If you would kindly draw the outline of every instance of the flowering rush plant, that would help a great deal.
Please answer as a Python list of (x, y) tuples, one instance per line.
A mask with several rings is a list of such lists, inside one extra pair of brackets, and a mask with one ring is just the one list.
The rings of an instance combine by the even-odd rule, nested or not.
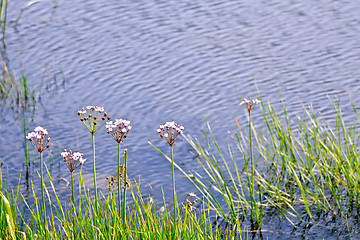
[(160, 125), (159, 129), (157, 129), (157, 131), (160, 135), (160, 137), (164, 139), (170, 146), (173, 146), (175, 141), (178, 136), (179, 135), (183, 133), (184, 127), (175, 123), (174, 121), (170, 122), (166, 122), (164, 125)]
[(124, 138), (126, 138), (132, 127), (130, 125), (130, 121), (122, 119), (116, 119), (114, 123), (111, 121), (106, 123), (107, 133), (112, 135), (116, 142), (118, 143), (122, 143)]
[(83, 108), (77, 112), (80, 117), (80, 119), (88, 129), (89, 130), (91, 134), (93, 134), (103, 125), (105, 120), (110, 120), (110, 118), (107, 114), (103, 107), (95, 106), (87, 106), (85, 110), (85, 108)]
[(44, 128), (40, 126), (39, 126), (35, 128), (33, 132), (28, 133), (28, 134), (26, 137), (40, 153), (41, 153), (51, 146), (49, 144), (50, 140), (50, 137), (45, 138), (48, 134), (47, 130)]
[(83, 158), (83, 154), (79, 152), (74, 152), (74, 153), (70, 150), (68, 153), (66, 149), (61, 153), (61, 155), (64, 159), (64, 161), (66, 164), (70, 172), (72, 172), (78, 167), (82, 165), (83, 165), (86, 160), (86, 159)]
[(255, 106), (256, 105), (261, 103), (262, 102), (258, 99), (253, 99), (249, 98), (251, 99), (243, 99), (243, 101), (241, 101), (239, 105), (244, 105), (250, 113), (252, 111)]
[(186, 207), (191, 211), (197, 210), (195, 209), (197, 208), (193, 206), (198, 202), (199, 199), (194, 192), (192, 192), (188, 194), (186, 198)]

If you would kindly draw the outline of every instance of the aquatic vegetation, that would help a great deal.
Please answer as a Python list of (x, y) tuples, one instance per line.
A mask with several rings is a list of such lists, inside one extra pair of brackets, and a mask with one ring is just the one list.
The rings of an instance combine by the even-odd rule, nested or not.
[(61, 155), (64, 159), (64, 161), (66, 164), (68, 168), (71, 173), (77, 168), (82, 165), (87, 160), (83, 158), (83, 154), (79, 152), (74, 152), (74, 153), (70, 150), (68, 153), (66, 149), (61, 153)]
[[(130, 121), (118, 119), (106, 123), (107, 133), (111, 135), (118, 144), (117, 176), (109, 178), (109, 196), (95, 192), (95, 200), (85, 184), (80, 170), (78, 200), (75, 201), (73, 172), (85, 162), (82, 153), (64, 150), (61, 155), (71, 173), (72, 197), (69, 205), (61, 202), (49, 171), (42, 159), (42, 153), (49, 148), (48, 131), (40, 126), (26, 136), (40, 154), (40, 168), (42, 203), (40, 208), (33, 184), (30, 189), (33, 193), (33, 205), (20, 192), (22, 203), (16, 200), (19, 193), (19, 186), (15, 194), (4, 182), (0, 171), (0, 189), (2, 200), (0, 206), (5, 212), (0, 213), (0, 238), (9, 239), (24, 237), (31, 239), (35, 237), (57, 239), (63, 238), (90, 239), (100, 236), (105, 239), (109, 238), (156, 239), (162, 238), (183, 239), (247, 239), (249, 234), (261, 236), (264, 218), (270, 213), (276, 212), (296, 227), (295, 221), (302, 221), (329, 214), (348, 221), (354, 211), (359, 212), (360, 193), (358, 153), (360, 136), (356, 127), (360, 123), (360, 119), (355, 106), (353, 107), (358, 123), (347, 128), (338, 104), (332, 104), (337, 114), (335, 127), (323, 119), (318, 118), (312, 110), (304, 107), (305, 115), (291, 123), (284, 106), (282, 120), (271, 104), (265, 105), (257, 99), (245, 99), (240, 103), (245, 106), (246, 116), (242, 122), (235, 118), (238, 129), (234, 134), (235, 149), (228, 146), (225, 152), (219, 145), (208, 124), (208, 130), (204, 130), (205, 146), (197, 140), (183, 134), (184, 127), (173, 122), (168, 122), (160, 126), (157, 132), (170, 146), (170, 156), (153, 146), (172, 165), (172, 183), (173, 211), (169, 211), (163, 195), (164, 205), (157, 208), (152, 197), (143, 197), (140, 188), (140, 183), (129, 181), (126, 172), (127, 149), (124, 153), (122, 162), (120, 166), (120, 145), (131, 130)], [(196, 160), (201, 168), (201, 173), (193, 171), (187, 172), (174, 162), (173, 146), (180, 135), (186, 140), (194, 151)], [(105, 120), (109, 118), (102, 107), (89, 106), (78, 113), (92, 135), (103, 125)], [(174, 171), (175, 167), (196, 187), (197, 191), (188, 194), (180, 205), (177, 200)], [(263, 118), (259, 132), (252, 122), (251, 113), (256, 105), (260, 106)], [(43, 178), (42, 164), (46, 166), (50, 187), (46, 188)], [(30, 220), (26, 219), (24, 213), (19, 210), (24, 203), (30, 215)], [(95, 143), (93, 137), (93, 164), (95, 177)], [(114, 196), (113, 189), (116, 185), (118, 192), (118, 199)], [(49, 204), (45, 212), (45, 191)], [(248, 127), (248, 133), (243, 132), (242, 124)], [(245, 230), (249, 225), (250, 231)]]
[(171, 147), (173, 146), (177, 137), (183, 132), (184, 128), (184, 127), (177, 124), (173, 121), (174, 122), (167, 122), (163, 125), (160, 125), (159, 129), (157, 129), (157, 131), (160, 135), (160, 137), (164, 139), (170, 146)]
[(173, 146), (175, 143), (176, 138), (181, 134), (183, 133), (184, 127), (175, 123), (174, 121), (170, 122), (166, 122), (164, 125), (160, 125), (159, 129), (157, 129), (157, 131), (160, 135), (161, 139), (162, 138), (169, 144), (171, 152), (171, 158), (170, 156), (172, 168), (172, 186), (173, 194), (174, 214), (174, 223), (176, 226), (175, 222), (178, 205), (176, 197), (175, 184), (174, 167)]
[(1, 0), (0, 5), (0, 20), (2, 32), (2, 39), (4, 42), (6, 28), (7, 16), (7, 0)]
[(243, 99), (243, 101), (241, 101), (239, 105), (244, 105), (248, 111), (250, 114), (251, 112), (254, 108), (257, 105), (261, 103), (262, 102), (258, 99), (253, 99), (249, 98), (251, 99)]
[(48, 137), (46, 137), (48, 134), (47, 130), (44, 128), (40, 126), (39, 126), (34, 129), (34, 132), (30, 132), (26, 137), (40, 153), (44, 152), (46, 149), (50, 147), (49, 143), (51, 139)]
[(84, 124), (91, 134), (92, 138), (92, 142), (93, 162), (93, 169), (95, 200), (95, 205), (97, 208), (98, 197), (96, 179), (95, 157), (95, 139), (94, 135), (96, 131), (102, 127), (105, 123), (105, 120), (110, 120), (110, 118), (107, 114), (103, 107), (95, 106), (87, 106), (85, 110), (85, 107), (78, 111), (78, 116), (80, 117), (80, 121), (84, 123)]
[(252, 138), (252, 134), (251, 127), (252, 129), (251, 120), (251, 113), (254, 108), (256, 105), (261, 103), (261, 101), (257, 99), (243, 99), (245, 100), (241, 101), (239, 105), (244, 105), (248, 112), (248, 122), (249, 122), (248, 126), (249, 132), (248, 130), (249, 136), (249, 148), (250, 168), (250, 172), (249, 174), (248, 167), (248, 161), (245, 162), (245, 170), (247, 178), (250, 194), (251, 201), (250, 202), (251, 209), (250, 211), (251, 217), (251, 221), (254, 229), (261, 228), (261, 214), (259, 209), (256, 203), (254, 189), (254, 183), (255, 167), (253, 161), (253, 154), (252, 145), (253, 147)]
[(30, 88), (28, 82), (27, 78), (23, 75), (19, 78), (21, 79), (16, 78), (15, 74), (11, 74), (8, 69), (5, 63), (2, 63), (2, 73), (0, 76), (0, 99), (3, 106), (9, 105), (14, 111), (23, 113), (26, 108), (30, 106), (35, 107), (36, 101), (35, 94), (34, 90)]
[(118, 143), (118, 157), (117, 168), (118, 168), (117, 175), (117, 181), (110, 177), (111, 185), (116, 183), (118, 191), (118, 205), (119, 213), (122, 212), (122, 218), (125, 219), (126, 215), (126, 185), (127, 179), (126, 168), (127, 152), (125, 149), (124, 159), (123, 157), (123, 162), (120, 166), (120, 150), (121, 146), (120, 145), (127, 136), (131, 129), (130, 121), (122, 119), (116, 119), (114, 123), (111, 121), (107, 122), (106, 125), (107, 133), (113, 136), (114, 140)]
[(42, 201), (43, 219), (43, 223), (46, 224), (46, 215), (45, 200), (44, 191), (43, 170), (43, 152), (50, 147), (49, 143), (51, 139), (49, 138), (51, 137), (45, 137), (49, 134), (48, 133), (46, 129), (40, 126), (39, 126), (34, 129), (34, 132), (29, 133), (26, 138), (27, 139), (29, 140), (38, 151), (40, 154), (40, 169), (41, 187)]
[(82, 109), (78, 111), (78, 115), (80, 116), (80, 119), (84, 124), (92, 135), (105, 124), (105, 120), (110, 120), (110, 118), (107, 114), (103, 107), (93, 106), (87, 106), (86, 109)]
[(71, 182), (72, 198), (73, 204), (75, 204), (74, 191), (74, 190), (73, 171), (80, 166), (82, 166), (86, 160), (86, 159), (83, 158), (83, 154), (79, 152), (74, 152), (74, 153), (70, 150), (68, 153), (66, 149), (61, 153), (61, 154), (71, 174)]
[(114, 123), (111, 121), (106, 123), (107, 133), (113, 136), (114, 140), (118, 143), (122, 143), (123, 139), (125, 139), (130, 131), (131, 129), (130, 121), (121, 119), (116, 119)]
[(188, 194), (185, 199), (186, 203), (186, 208), (190, 210), (188, 211), (195, 211), (197, 208), (193, 206), (198, 203), (199, 198), (197, 196), (194, 192), (192, 192)]

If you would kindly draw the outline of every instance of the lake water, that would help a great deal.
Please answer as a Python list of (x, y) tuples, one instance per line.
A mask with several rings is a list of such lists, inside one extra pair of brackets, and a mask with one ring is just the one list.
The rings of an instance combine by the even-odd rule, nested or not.
[[(5, 45), (1, 50), (2, 58), (19, 77), (23, 71), (36, 91), (42, 88), (42, 97), (33, 117), (33, 122), (28, 119), (27, 126), (30, 131), (38, 125), (46, 127), (53, 142), (53, 153), (65, 148), (83, 152), (88, 161), (82, 169), (90, 185), (92, 180), (91, 151), (91, 136), (78, 118), (77, 111), (88, 105), (104, 106), (111, 117), (130, 119), (133, 128), (122, 147), (128, 149), (128, 172), (131, 179), (141, 177), (142, 186), (157, 199), (161, 199), (161, 188), (171, 197), (171, 166), (147, 143), (148, 139), (164, 151), (169, 151), (168, 147), (155, 131), (159, 125), (173, 120), (185, 127), (185, 133), (201, 139), (206, 117), (223, 146), (233, 141), (228, 133), (236, 130), (234, 115), (244, 123), (244, 110), (237, 105), (240, 101), (239, 93), (244, 97), (255, 97), (259, 91), (263, 101), (271, 101), (276, 106), (280, 104), (278, 85), (281, 90), (287, 109), (293, 115), (302, 111), (302, 104), (312, 104), (318, 113), (330, 119), (335, 116), (329, 100), (342, 96), (344, 113), (351, 110), (351, 100), (358, 106), (360, 101), (360, 1), (311, 0), (225, 1), (164, 1), (136, 0), (112, 1), (76, 0), (43, 1), (32, 5), (23, 13), (15, 30), (15, 22), (21, 11), (26, 5), (26, 1), (9, 1)], [(0, 134), (0, 157), (9, 169), (11, 181), (15, 183), (24, 165), (22, 118), (14, 121), (14, 115), (9, 107), (4, 106), (2, 111)], [(117, 144), (103, 129), (96, 133), (97, 172), (99, 185), (106, 186), (105, 177), (114, 174), (117, 158)], [(197, 164), (188, 152), (189, 146), (185, 141), (178, 141), (175, 147), (175, 160), (186, 170), (198, 170)], [(177, 172), (177, 196), (184, 196), (194, 188)], [(69, 178), (65, 165), (61, 161), (60, 169), (55, 166), (58, 177)], [(345, 116), (350, 123), (356, 120)], [(257, 110), (255, 118), (261, 114)], [(52, 81), (55, 75), (58, 82)]]

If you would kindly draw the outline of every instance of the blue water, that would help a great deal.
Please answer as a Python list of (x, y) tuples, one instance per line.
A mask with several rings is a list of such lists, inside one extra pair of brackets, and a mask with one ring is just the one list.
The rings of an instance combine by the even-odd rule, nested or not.
[[(15, 22), (27, 1), (14, 0), (9, 2), (5, 45), (1, 50), (2, 58), (18, 76), (24, 72), (36, 91), (42, 90), (42, 99), (38, 104), (32, 121), (28, 120), (27, 125), (29, 131), (39, 125), (46, 127), (52, 139), (53, 154), (57, 155), (57, 147), (81, 151), (89, 161), (84, 164), (83, 171), (88, 183), (92, 183), (91, 148), (91, 137), (76, 115), (77, 111), (87, 105), (103, 105), (112, 118), (124, 118), (130, 120), (133, 128), (122, 147), (128, 149), (128, 171), (131, 179), (141, 177), (142, 187), (156, 198), (161, 199), (161, 189), (170, 194), (171, 165), (147, 143), (148, 139), (164, 151), (169, 152), (168, 145), (155, 133), (159, 125), (174, 120), (185, 127), (185, 133), (201, 139), (206, 117), (223, 146), (233, 141), (230, 135), (237, 129), (233, 116), (245, 123), (244, 110), (237, 105), (240, 101), (239, 93), (244, 97), (255, 97), (259, 91), (263, 101), (271, 101), (277, 107), (280, 103), (278, 85), (281, 90), (288, 111), (293, 115), (301, 112), (302, 106), (312, 104), (316, 112), (330, 119), (335, 117), (330, 101), (342, 95), (345, 119), (351, 123), (356, 120), (346, 116), (346, 112), (351, 110), (351, 102), (359, 103), (360, 77), (360, 1), (310, 0), (230, 1), (143, 1), (112, 1), (74, 0), (44, 1), (31, 5), (22, 15), (15, 30)], [(0, 157), (16, 182), (19, 172), (24, 171), (23, 134), (21, 116), (14, 122), (14, 114), (8, 106), (4, 106), (0, 123)], [(117, 156), (117, 144), (102, 128), (96, 134), (96, 143), (98, 183), (106, 189), (105, 177), (113, 174)], [(175, 148), (175, 160), (186, 170), (197, 170), (198, 166), (189, 153), (189, 145), (184, 141), (177, 141)], [(177, 188), (179, 197), (194, 189), (177, 171)], [(65, 165), (61, 161), (60, 170), (56, 163), (54, 168), (59, 178), (69, 178)], [(261, 111), (254, 111), (255, 120)]]

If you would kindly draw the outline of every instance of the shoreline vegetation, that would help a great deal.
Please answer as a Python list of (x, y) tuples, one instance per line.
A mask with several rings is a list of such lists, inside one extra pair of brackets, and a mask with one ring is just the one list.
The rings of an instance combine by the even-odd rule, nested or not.
[[(8, 71), (4, 65), (4, 72), (0, 82), (0, 98), (3, 105), (9, 104), (24, 116), (24, 139), (25, 165), (28, 169), (32, 163), (28, 151), (31, 147), (29, 141), (39, 153), (38, 173), (41, 186), (34, 186), (31, 181), (28, 189), (31, 197), (20, 191), (20, 176), (18, 186), (13, 189), (9, 184), (4, 165), (0, 169), (0, 239), (214, 239), (236, 239), (263, 238), (264, 219), (271, 213), (283, 221), (287, 221), (296, 229), (299, 222), (329, 216), (346, 222), (360, 213), (360, 192), (359, 131), (360, 117), (355, 106), (352, 105), (356, 122), (346, 125), (338, 102), (332, 104), (337, 117), (334, 124), (330, 124), (310, 109), (304, 107), (303, 115), (294, 120), (289, 117), (284, 106), (280, 114), (270, 103), (266, 104), (257, 99), (241, 99), (246, 116), (242, 121), (234, 120), (238, 128), (233, 134), (235, 147), (219, 146), (209, 124), (202, 140), (194, 139), (184, 133), (184, 127), (172, 122), (168, 122), (160, 126), (157, 132), (170, 147), (170, 152), (164, 152), (150, 142), (156, 152), (172, 165), (172, 204), (168, 204), (163, 193), (163, 204), (156, 205), (154, 199), (141, 193), (140, 182), (127, 178), (127, 149), (121, 151), (120, 145), (131, 132), (130, 121), (122, 119), (111, 121), (104, 108), (96, 106), (88, 106), (78, 111), (78, 116), (91, 134), (93, 150), (92, 155), (94, 182), (94, 189), (85, 185), (81, 172), (83, 167), (91, 167), (90, 160), (83, 159), (83, 153), (64, 150), (61, 155), (70, 172), (71, 178), (69, 199), (65, 203), (59, 199), (59, 191), (54, 184), (49, 170), (43, 159), (43, 152), (48, 149), (51, 135), (45, 128), (37, 126), (32, 133), (27, 132), (25, 113), (28, 106), (35, 108), (35, 93), (28, 85), (24, 76), (19, 83)], [(118, 158), (114, 160), (114, 166), (117, 170), (116, 176), (108, 178), (109, 192), (97, 191), (95, 175), (95, 132), (111, 135), (118, 145)], [(178, 164), (173, 152), (178, 137), (184, 138), (192, 149), (201, 172), (184, 171)], [(174, 170), (180, 171), (198, 190), (185, 196), (176, 196)], [(262, 122), (254, 126), (251, 116), (253, 111), (261, 111)], [(74, 179), (73, 171), (80, 171), (79, 179)], [(178, 202), (178, 197), (185, 198), (183, 202)], [(40, 195), (35, 189), (41, 189)], [(203, 146), (200, 142), (207, 142)]]

